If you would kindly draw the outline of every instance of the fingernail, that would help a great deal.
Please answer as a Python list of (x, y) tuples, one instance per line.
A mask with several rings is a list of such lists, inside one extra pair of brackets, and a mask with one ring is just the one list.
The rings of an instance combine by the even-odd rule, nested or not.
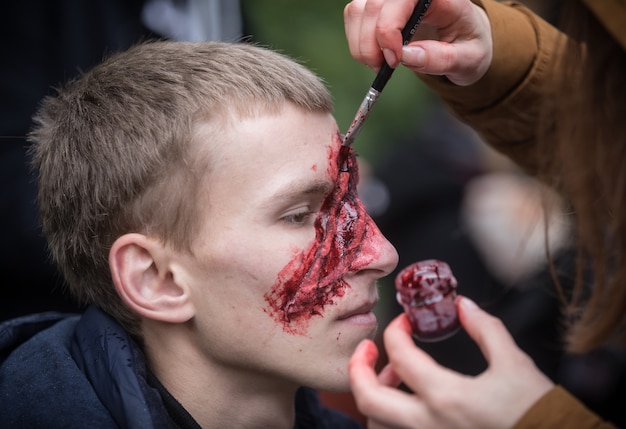
[(394, 67), (396, 66), (397, 60), (395, 53), (390, 49), (386, 48), (382, 50), (385, 60), (389, 66)]
[(424, 49), (419, 47), (405, 46), (402, 49), (402, 63), (411, 66), (420, 67), (425, 64), (426, 55)]
[(460, 305), (467, 311), (473, 311), (479, 308), (477, 304), (472, 300), (466, 297), (462, 297), (461, 300)]

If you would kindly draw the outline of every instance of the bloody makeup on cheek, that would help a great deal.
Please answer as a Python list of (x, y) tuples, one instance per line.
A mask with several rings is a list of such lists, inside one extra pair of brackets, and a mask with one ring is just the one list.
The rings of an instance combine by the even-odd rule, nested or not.
[[(358, 197), (356, 188), (358, 181), (358, 167), (354, 150), (332, 149), (329, 154), (330, 165), (328, 173), (335, 181), (335, 188), (324, 200), (315, 222), (315, 239), (311, 245), (287, 264), (278, 275), (278, 280), (265, 298), (270, 307), (266, 310), (289, 333), (305, 335), (309, 320), (314, 316), (322, 314), (324, 308), (335, 303), (335, 299), (344, 296), (349, 286), (343, 278), (347, 272), (357, 270), (367, 265), (374, 259), (376, 255), (369, 255), (373, 250), (365, 250), (364, 245), (371, 236), (368, 232), (371, 227), (371, 222), (361, 201)], [(340, 144), (335, 144), (332, 148), (338, 148)], [(373, 246), (366, 246), (367, 249), (373, 249)]]

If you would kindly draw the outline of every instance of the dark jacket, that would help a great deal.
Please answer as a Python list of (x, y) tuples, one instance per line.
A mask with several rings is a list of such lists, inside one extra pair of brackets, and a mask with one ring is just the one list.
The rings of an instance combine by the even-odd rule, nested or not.
[[(82, 316), (57, 313), (42, 313), (7, 321), (0, 325), (0, 422), (3, 427), (18, 428), (142, 428), (174, 428), (199, 427), (187, 412), (160, 384), (148, 369), (141, 349), (113, 319), (95, 307), (90, 307)], [(361, 428), (360, 424), (340, 413), (324, 407), (313, 389), (301, 388), (295, 398), (296, 416), (296, 428)]]

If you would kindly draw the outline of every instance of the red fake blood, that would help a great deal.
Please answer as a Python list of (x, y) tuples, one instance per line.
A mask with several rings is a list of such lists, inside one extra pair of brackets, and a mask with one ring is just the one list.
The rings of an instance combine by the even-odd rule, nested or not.
[(452, 273), (449, 266), (444, 262), (433, 260), (428, 260), (409, 265), (396, 276), (395, 283), (397, 291), (397, 300), (403, 307), (411, 324), (414, 336), (420, 341), (429, 342), (442, 340), (451, 336), (459, 330), (460, 326), (455, 304), (457, 282)]
[(331, 165), (328, 172), (337, 181), (333, 191), (325, 198), (315, 222), (316, 237), (311, 246), (287, 264), (278, 275), (278, 281), (265, 297), (269, 307), (266, 311), (280, 323), (285, 331), (290, 333), (304, 335), (307, 329), (309, 320), (314, 316), (321, 315), (325, 306), (333, 304), (335, 299), (343, 296), (349, 286), (342, 278), (347, 272), (357, 270), (371, 263), (377, 256), (360, 254), (372, 223), (357, 193), (358, 171), (356, 157), (353, 150), (342, 146), (339, 155), (335, 152), (330, 153)]

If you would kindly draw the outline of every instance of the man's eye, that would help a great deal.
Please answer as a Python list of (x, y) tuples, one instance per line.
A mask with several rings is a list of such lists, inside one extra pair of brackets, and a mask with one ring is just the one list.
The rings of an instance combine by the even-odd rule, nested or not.
[(294, 213), (285, 216), (280, 219), (289, 224), (298, 225), (303, 225), (311, 223), (314, 219), (315, 212), (308, 210)]

